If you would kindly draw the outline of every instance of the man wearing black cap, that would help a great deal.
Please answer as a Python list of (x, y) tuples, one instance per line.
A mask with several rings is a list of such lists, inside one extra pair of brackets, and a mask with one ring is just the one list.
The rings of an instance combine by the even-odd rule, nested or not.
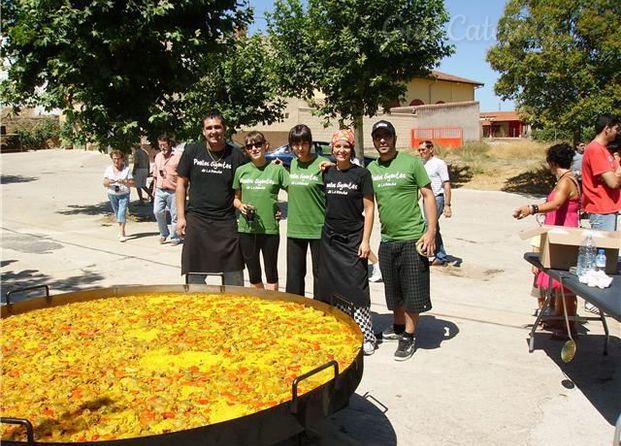
[[(384, 281), (386, 302), (389, 309), (393, 311), (394, 318), (393, 325), (382, 333), (383, 340), (398, 340), (398, 346), (393, 357), (400, 362), (409, 359), (415, 351), (415, 339), (414, 334), (420, 313), (431, 310), (429, 268), (428, 256), (434, 254), (437, 217), (435, 198), (430, 185), (430, 181), (420, 159), (396, 151), (396, 134), (393, 124), (382, 119), (374, 124), (372, 130), (373, 143), (380, 157), (368, 165), (368, 169), (372, 175), (381, 226), (381, 242), (379, 250), (379, 262)], [(426, 226), (418, 201), (419, 191), (423, 198), (423, 204), (429, 222)]]

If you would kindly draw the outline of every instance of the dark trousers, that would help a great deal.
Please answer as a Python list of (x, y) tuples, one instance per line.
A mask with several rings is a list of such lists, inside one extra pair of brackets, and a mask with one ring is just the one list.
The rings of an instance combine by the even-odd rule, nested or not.
[(287, 271), (286, 292), (299, 295), (304, 296), (305, 292), (305, 278), (307, 270), (306, 257), (309, 245), (311, 251), (313, 280), (313, 295), (316, 299), (320, 296), (319, 291), (319, 259), (321, 239), (309, 239), (287, 238)]

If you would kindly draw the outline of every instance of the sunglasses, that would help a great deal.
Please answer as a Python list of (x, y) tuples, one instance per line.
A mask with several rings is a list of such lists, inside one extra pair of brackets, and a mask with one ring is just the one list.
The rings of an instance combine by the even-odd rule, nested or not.
[(255, 147), (261, 149), (264, 143), (265, 142), (257, 142), (253, 143), (249, 143), (245, 145), (245, 147), (247, 150), (251, 150)]

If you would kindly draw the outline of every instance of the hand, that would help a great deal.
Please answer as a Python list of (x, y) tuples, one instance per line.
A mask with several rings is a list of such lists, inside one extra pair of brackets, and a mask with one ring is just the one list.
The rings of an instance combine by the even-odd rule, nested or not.
[(182, 237), (185, 236), (186, 232), (186, 221), (185, 217), (180, 217), (178, 216), (176, 227), (176, 231), (178, 235)]
[(361, 258), (368, 258), (370, 251), (370, 247), (369, 242), (363, 240), (359, 247), (358, 252), (358, 256)]
[(422, 246), (422, 252), (426, 254), (427, 256), (431, 256), (435, 254), (436, 245), (435, 238), (435, 233), (431, 233), (428, 229), (422, 236), (423, 241)]
[(451, 218), (452, 216), (452, 208), (449, 206), (445, 206), (443, 212), (443, 216), (444, 214), (445, 218)]
[(524, 206), (514, 210), (513, 214), (512, 214), (514, 218), (518, 219), (518, 220), (530, 215), (530, 206)]
[(251, 206), (247, 204), (241, 203), (238, 209), (239, 209), (241, 214), (245, 216), (247, 215), (248, 210)]
[(321, 172), (325, 172), (326, 171), (330, 168), (336, 165), (336, 164), (328, 160), (323, 160), (325, 161), (320, 162), (319, 168)]
[(275, 211), (275, 217), (277, 222), (280, 222), (282, 218), (282, 213), (280, 209), (277, 209), (276, 213)]

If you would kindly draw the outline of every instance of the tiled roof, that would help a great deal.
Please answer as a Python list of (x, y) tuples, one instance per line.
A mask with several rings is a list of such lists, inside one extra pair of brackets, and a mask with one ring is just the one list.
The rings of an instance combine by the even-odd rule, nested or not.
[(479, 86), (483, 86), (485, 84), (478, 81), (471, 80), (435, 70), (432, 70), (430, 77), (439, 80), (462, 83), (471, 84)]
[(481, 112), (479, 117), (485, 120), (504, 121), (521, 121), (520, 117), (516, 111), (500, 111), (496, 112)]

